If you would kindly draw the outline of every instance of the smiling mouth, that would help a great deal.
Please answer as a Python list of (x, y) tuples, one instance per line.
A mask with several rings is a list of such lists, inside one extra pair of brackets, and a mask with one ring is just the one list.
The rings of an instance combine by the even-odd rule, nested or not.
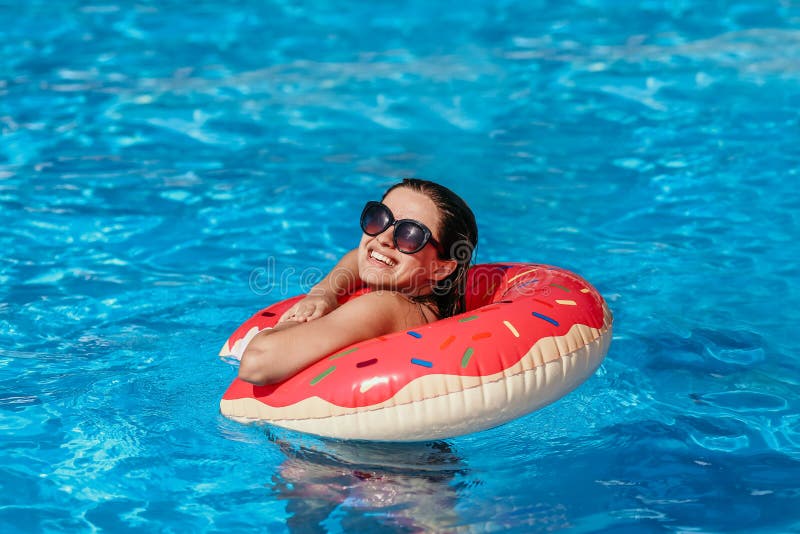
[(389, 267), (394, 267), (396, 264), (396, 262), (386, 256), (379, 253), (373, 250), (372, 250), (369, 255), (370, 258), (379, 262)]

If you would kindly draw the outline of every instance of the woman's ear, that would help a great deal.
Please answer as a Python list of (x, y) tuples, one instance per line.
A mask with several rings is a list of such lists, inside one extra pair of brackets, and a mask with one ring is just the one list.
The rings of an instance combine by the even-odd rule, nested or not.
[(446, 278), (456, 270), (458, 263), (456, 260), (437, 260), (435, 268), (433, 269), (431, 278), (435, 281), (440, 281)]

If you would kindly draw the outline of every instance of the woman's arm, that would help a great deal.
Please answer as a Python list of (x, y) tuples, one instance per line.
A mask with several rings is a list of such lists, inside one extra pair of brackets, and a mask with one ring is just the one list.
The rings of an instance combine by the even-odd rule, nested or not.
[(308, 292), (307, 296), (287, 310), (279, 319), (278, 324), (288, 321), (305, 322), (314, 320), (330, 312), (338, 307), (338, 297), (351, 292), (361, 287), (362, 282), (358, 274), (357, 248), (345, 254), (328, 274)]
[(409, 321), (416, 317), (412, 303), (398, 294), (384, 291), (379, 291), (363, 295), (346, 303), (319, 319), (289, 328), (264, 332), (253, 338), (244, 352), (239, 369), (239, 379), (258, 385), (276, 383), (284, 380), (326, 355), (351, 344), (413, 326)]

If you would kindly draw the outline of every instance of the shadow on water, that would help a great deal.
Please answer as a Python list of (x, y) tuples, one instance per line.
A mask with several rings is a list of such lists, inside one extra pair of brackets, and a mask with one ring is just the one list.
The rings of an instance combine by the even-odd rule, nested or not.
[(336, 524), (345, 532), (383, 528), (396, 532), (439, 531), (457, 526), (459, 519), (456, 511), (457, 497), (453, 481), (457, 475), (463, 475), (466, 469), (461, 459), (449, 444), (441, 441), (422, 443), (386, 443), (326, 441), (321, 449), (293, 444), (268, 429), (267, 437), (279, 447), (286, 457), (269, 482), (278, 498), (287, 502), (287, 526), (290, 532), (316, 532)]

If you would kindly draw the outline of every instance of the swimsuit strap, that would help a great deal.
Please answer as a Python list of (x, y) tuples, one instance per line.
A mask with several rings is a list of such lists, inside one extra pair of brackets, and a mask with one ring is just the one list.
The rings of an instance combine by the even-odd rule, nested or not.
[(415, 301), (418, 307), (418, 310), (425, 324), (428, 324), (433, 321), (429, 320), (424, 312), (424, 308), (426, 308), (432, 313), (435, 318), (434, 320), (438, 320), (438, 314), (436, 314), (429, 303), (423, 303), (419, 301)]
[(431, 322), (426, 315), (423, 308), (428, 308), (435, 318), (434, 320), (438, 320), (438, 315), (431, 307), (429, 303), (424, 303), (407, 296), (399, 293), (410, 302), (416, 305), (419, 314), (424, 324), (428, 324)]

